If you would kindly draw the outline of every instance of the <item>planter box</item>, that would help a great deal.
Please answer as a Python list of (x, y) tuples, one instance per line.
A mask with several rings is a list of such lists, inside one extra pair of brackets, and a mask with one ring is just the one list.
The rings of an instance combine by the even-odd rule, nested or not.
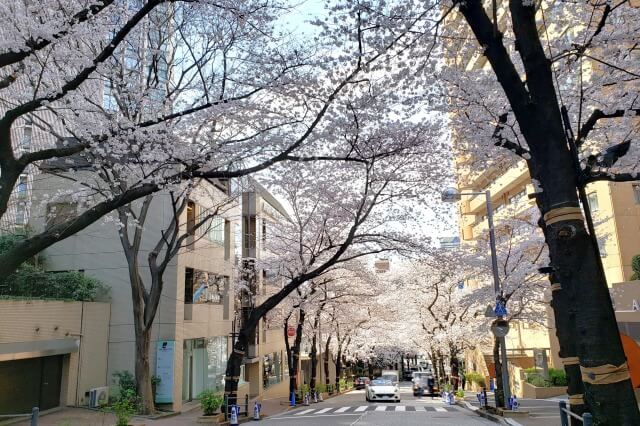
[(523, 382), (523, 398), (536, 399), (545, 399), (557, 396), (565, 395), (567, 392), (566, 386), (556, 387), (537, 387), (530, 384), (526, 382)]
[(217, 415), (205, 416), (199, 416), (197, 420), (197, 423), (202, 424), (210, 424), (217, 425), (221, 424), (224, 420), (224, 416), (221, 414), (215, 414)]

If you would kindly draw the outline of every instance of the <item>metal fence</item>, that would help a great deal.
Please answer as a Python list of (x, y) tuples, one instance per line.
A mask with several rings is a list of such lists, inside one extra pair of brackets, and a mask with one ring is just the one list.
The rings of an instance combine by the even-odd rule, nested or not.
[(593, 426), (593, 416), (589, 413), (584, 413), (582, 417), (576, 414), (571, 412), (567, 407), (567, 403), (564, 401), (559, 402), (561, 422), (561, 426), (570, 426), (569, 418), (571, 417), (576, 419), (582, 421), (583, 426)]
[(33, 407), (31, 413), (21, 414), (6, 414), (0, 415), (0, 420), (4, 418), (14, 418), (25, 417), (30, 419), (31, 420), (30, 425), (32, 426), (36, 426), (38, 425), (39, 415), (39, 408), (37, 407)]

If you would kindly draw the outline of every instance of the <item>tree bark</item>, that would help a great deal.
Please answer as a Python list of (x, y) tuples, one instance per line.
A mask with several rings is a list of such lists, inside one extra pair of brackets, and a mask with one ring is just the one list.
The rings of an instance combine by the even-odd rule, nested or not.
[(136, 388), (140, 403), (139, 409), (141, 414), (149, 414), (153, 413), (155, 408), (151, 380), (149, 354), (150, 356), (150, 330), (136, 330), (136, 349), (135, 370)]
[[(555, 216), (561, 208), (569, 208), (579, 213), (578, 178), (567, 142), (552, 75), (551, 63), (545, 54), (539, 36), (535, 17), (536, 8), (526, 5), (520, 0), (509, 0), (513, 30), (526, 74), (526, 86), (522, 81), (502, 42), (502, 34), (494, 31), (492, 23), (479, 0), (469, 0), (460, 5), (460, 10), (481, 45), (508, 99), (530, 151), (530, 157), (527, 161), (531, 177), (537, 180), (542, 191), (537, 194), (536, 201), (543, 217), (550, 212)], [(583, 380), (588, 377), (590, 382), (585, 381), (585, 399), (594, 417), (594, 423), (612, 425), (640, 424), (640, 415), (630, 380), (623, 375), (613, 381), (604, 380), (591, 368), (609, 365), (620, 367), (626, 362), (608, 289), (596, 255), (582, 218), (561, 216), (544, 224), (552, 267), (563, 287), (573, 296), (570, 305), (564, 305), (558, 300), (557, 309), (568, 310), (572, 306), (578, 306), (575, 320), (578, 343), (577, 348)]]
[(325, 373), (325, 384), (327, 387), (330, 385), (329, 370), (329, 352), (330, 344), (332, 336), (330, 335), (329, 335), (325, 344), (325, 350), (323, 358), (323, 366)]
[[(564, 359), (571, 359), (577, 357), (575, 314), (577, 307), (571, 306), (571, 295), (568, 294), (568, 290), (563, 288), (556, 278), (555, 274), (551, 274), (550, 279), (551, 283), (557, 285), (552, 290), (551, 306), (554, 312), (556, 333), (559, 343), (559, 356)], [(584, 395), (584, 387), (581, 376), (579, 363), (565, 363), (564, 367), (568, 382), (567, 393), (572, 396)], [(583, 413), (588, 411), (587, 406), (583, 403), (577, 403), (578, 399), (570, 400), (570, 410), (581, 417)], [(581, 426), (582, 422), (572, 417), (570, 422), (574, 426)]]
[(495, 393), (496, 407), (505, 407), (504, 393), (503, 389), (502, 372), (502, 364), (500, 358), (500, 339), (494, 336), (493, 356), (496, 380)]
[(340, 379), (342, 368), (342, 349), (341, 345), (339, 345), (337, 351), (336, 359), (335, 364), (336, 371), (335, 384), (336, 392), (340, 392)]

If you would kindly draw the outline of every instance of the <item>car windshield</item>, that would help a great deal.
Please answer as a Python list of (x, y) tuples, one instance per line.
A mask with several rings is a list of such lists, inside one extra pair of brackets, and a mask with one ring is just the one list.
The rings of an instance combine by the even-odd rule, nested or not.
[(358, 379), (362, 381), (365, 381), (369, 379), (366, 377), (359, 377)]
[(371, 384), (374, 386), (391, 386), (392, 384), (391, 380), (383, 379), (376, 379), (371, 382)]
[(417, 378), (427, 378), (429, 374), (427, 373), (414, 373), (414, 377)]

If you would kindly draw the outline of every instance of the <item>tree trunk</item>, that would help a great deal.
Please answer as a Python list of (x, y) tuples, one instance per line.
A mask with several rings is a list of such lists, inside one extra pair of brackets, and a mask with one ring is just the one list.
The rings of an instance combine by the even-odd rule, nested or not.
[(151, 380), (149, 355), (150, 345), (150, 340), (151, 334), (149, 330), (136, 330), (136, 349), (135, 370), (136, 388), (140, 403), (140, 414), (148, 415), (154, 413), (154, 400)]
[(229, 406), (237, 404), (237, 391), (242, 362), (248, 347), (248, 337), (253, 331), (253, 329), (249, 329), (243, 326), (238, 335), (238, 338), (228, 359), (226, 368), (225, 379), (225, 386), (224, 395), (228, 397), (228, 402)]
[(453, 350), (450, 354), (450, 359), (451, 375), (453, 383), (453, 390), (456, 391), (458, 390), (459, 378), (459, 367), (458, 363), (457, 354)]
[[(567, 394), (574, 397), (569, 400), (571, 411), (580, 416), (588, 410), (582, 399), (582, 404), (578, 396), (584, 395), (584, 387), (581, 376), (579, 363), (575, 362), (577, 355), (575, 317), (575, 312), (577, 308), (571, 306), (571, 297), (558, 281), (554, 274), (551, 274), (550, 280), (552, 284), (552, 293), (551, 306), (554, 312), (556, 335), (558, 338), (560, 348), (559, 352), (559, 356), (565, 360), (564, 367), (568, 381)], [(571, 418), (571, 424), (574, 426), (580, 426), (581, 422), (577, 419)], [(559, 306), (569, 307), (569, 309), (560, 309)]]
[[(573, 306), (577, 306), (575, 322), (578, 342), (577, 349), (585, 390), (585, 400), (594, 417), (594, 424), (621, 425), (640, 424), (640, 414), (630, 380), (625, 372), (626, 359), (622, 346), (608, 288), (591, 237), (587, 234), (578, 199), (578, 177), (568, 145), (554, 84), (550, 60), (546, 56), (539, 36), (536, 18), (536, 8), (525, 5), (521, 0), (510, 0), (509, 4), (514, 34), (526, 74), (526, 86), (522, 81), (502, 42), (502, 34), (496, 32), (480, 1), (466, 1), (460, 9), (481, 45), (509, 101), (528, 146), (530, 158), (527, 162), (531, 176), (541, 186), (536, 199), (542, 215), (552, 267), (563, 287), (570, 296), (567, 305), (558, 300), (556, 309), (568, 311)], [(608, 375), (601, 372), (608, 367), (618, 374)]]
[(495, 391), (495, 398), (497, 407), (505, 407), (502, 376), (502, 364), (500, 360), (500, 339), (494, 336), (493, 356), (496, 380)]
[(335, 384), (336, 392), (340, 392), (340, 379), (342, 367), (342, 349), (339, 345), (337, 352), (336, 360), (335, 363), (336, 371)]
[(317, 370), (318, 370), (317, 366), (318, 362), (317, 355), (317, 336), (314, 332), (312, 339), (310, 358), (311, 365), (311, 369), (310, 386), (311, 392), (315, 392), (316, 388), (317, 378)]
[(325, 344), (325, 350), (323, 358), (323, 366), (325, 373), (325, 384), (327, 387), (330, 385), (329, 368), (329, 351), (331, 338), (331, 334), (330, 337), (329, 335)]

